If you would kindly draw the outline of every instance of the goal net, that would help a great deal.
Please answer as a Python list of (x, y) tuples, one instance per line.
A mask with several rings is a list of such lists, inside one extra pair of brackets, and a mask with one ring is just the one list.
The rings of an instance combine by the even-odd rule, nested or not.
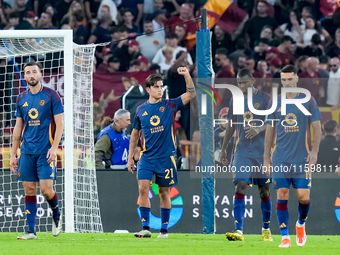
[[(2, 31), (0, 37), (0, 164), (1, 168), (0, 175), (0, 228), (2, 232), (23, 232), (27, 230), (24, 206), (25, 195), (22, 183), (16, 180), (16, 175), (9, 170), (10, 154), (10, 147), (12, 143), (12, 132), (15, 124), (16, 98), (19, 93), (27, 88), (23, 77), (22, 68), (24, 64), (30, 61), (36, 61), (42, 64), (43, 77), (41, 81), (42, 85), (56, 90), (62, 99), (64, 110), (64, 134), (57, 152), (57, 180), (54, 187), (58, 194), (60, 201), (60, 206), (64, 216), (64, 232), (103, 232), (101, 221), (94, 158), (94, 150), (92, 98), (92, 78), (93, 64), (95, 45), (77, 45), (72, 43), (72, 31), (60, 30), (35, 30), (21, 31)], [(52, 225), (52, 211), (49, 207), (44, 197), (38, 188), (37, 197), (38, 208), (36, 222), (36, 232), (42, 232), (51, 231)]]

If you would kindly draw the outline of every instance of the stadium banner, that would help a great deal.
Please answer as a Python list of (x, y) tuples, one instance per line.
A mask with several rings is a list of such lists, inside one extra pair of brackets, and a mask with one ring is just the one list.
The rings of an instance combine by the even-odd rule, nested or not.
[[(113, 232), (119, 229), (131, 232), (140, 230), (141, 224), (137, 211), (138, 188), (136, 179), (136, 175), (131, 175), (128, 171), (108, 170), (97, 170), (97, 177), (100, 208), (104, 232)], [(320, 235), (340, 235), (340, 177), (330, 172), (328, 178), (318, 178), (314, 175), (311, 193), (312, 206), (306, 225), (307, 234)], [(172, 208), (169, 225), (171, 233), (202, 233), (202, 191), (200, 178), (191, 178), (189, 170), (178, 170), (179, 184), (171, 189), (171, 198)], [(215, 208), (216, 226), (216, 233), (223, 233), (234, 230), (234, 220), (232, 215), (233, 205), (234, 186), (231, 178), (216, 178)], [(14, 196), (9, 194), (7, 184), (22, 186), (21, 182), (16, 181), (16, 174), (11, 174), (11, 179), (5, 180), (4, 187), (0, 193), (0, 225), (5, 224), (6, 216), (21, 220), (23, 225), (25, 224), (24, 193), (22, 189)], [(246, 205), (244, 234), (260, 234), (262, 225), (260, 202), (257, 187), (249, 187), (245, 201)], [(156, 232), (160, 221), (159, 199), (157, 193), (157, 188), (154, 183), (150, 190), (151, 210), (152, 216), (150, 221), (152, 232)], [(294, 190), (291, 190), (289, 204), (290, 220), (289, 225), (290, 233), (295, 234), (295, 224), (298, 213), (297, 208), (298, 204)], [(43, 195), (39, 193), (37, 197), (38, 203), (37, 220), (46, 215), (51, 217), (52, 213)], [(275, 208), (276, 204), (276, 193), (271, 187), (272, 206), (273, 210), (271, 224), (272, 234), (279, 234), (279, 229), (277, 224)]]
[[(98, 170), (97, 175), (99, 199), (104, 232), (113, 232), (119, 229), (134, 232), (140, 230), (141, 223), (137, 213), (138, 190), (136, 176), (126, 171)], [(340, 178), (334, 172), (329, 174), (329, 178), (319, 178), (314, 175), (311, 194), (312, 207), (306, 225), (307, 234), (322, 235), (340, 235)], [(202, 233), (203, 226), (202, 215), (202, 187), (200, 178), (191, 178), (190, 171), (186, 170), (178, 170), (179, 184), (171, 189), (171, 195), (172, 208), (169, 225), (171, 233)], [(231, 178), (216, 178), (215, 203), (216, 233), (222, 234), (234, 230), (233, 205), (234, 185)], [(260, 199), (257, 187), (249, 187), (245, 199), (246, 207), (244, 229), (244, 234), (261, 234), (262, 222), (261, 216)], [(157, 187), (151, 186), (149, 195), (151, 203), (151, 231), (156, 233), (160, 223), (160, 214)], [(295, 225), (298, 215), (298, 203), (294, 190), (291, 190), (289, 204), (290, 220), (289, 225), (290, 233), (295, 234)], [(273, 234), (280, 234), (276, 216), (276, 191), (271, 188), (271, 195), (273, 203), (272, 208), (271, 230)]]

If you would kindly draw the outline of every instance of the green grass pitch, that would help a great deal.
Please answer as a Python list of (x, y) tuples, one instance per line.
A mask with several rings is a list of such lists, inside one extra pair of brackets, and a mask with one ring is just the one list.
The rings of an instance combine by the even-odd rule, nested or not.
[(296, 254), (300, 255), (307, 254), (323, 254), (327, 255), (340, 254), (340, 236), (325, 236), (321, 235), (317, 236), (307, 236), (307, 244), (303, 247), (298, 247), (295, 242), (295, 236), (291, 235), (292, 243), (292, 248), (278, 248), (281, 238), (280, 236), (273, 236), (274, 242), (263, 242), (260, 235), (245, 235), (245, 242), (230, 242), (226, 240), (224, 235), (186, 234), (169, 234), (169, 239), (157, 239), (157, 233), (153, 233), (152, 238), (138, 239), (133, 236), (133, 233), (125, 234), (102, 233), (90, 234), (71, 234), (63, 233), (57, 237), (53, 237), (51, 233), (38, 233), (38, 239), (34, 240), (16, 240), (18, 233), (0, 233), (0, 254), (18, 255), (30, 255), (34, 254), (39, 255), (52, 255), (56, 254), (61, 255), (67, 254), (74, 255), (80, 255), (89, 254), (93, 255), (112, 254), (170, 254), (174, 255), (191, 254), (205, 254), (209, 255), (220, 254), (245, 254), (249, 255), (260, 254), (268, 254), (273, 255), (280, 254)]

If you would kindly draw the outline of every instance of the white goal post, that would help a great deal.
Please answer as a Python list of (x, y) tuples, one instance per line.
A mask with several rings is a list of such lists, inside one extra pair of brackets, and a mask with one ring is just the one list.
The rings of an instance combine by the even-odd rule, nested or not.
[[(95, 45), (79, 45), (73, 44), (73, 30), (1, 30), (0, 35), (0, 59), (6, 59), (5, 71), (14, 73), (4, 76), (4, 86), (1, 100), (10, 112), (2, 113), (8, 117), (0, 121), (0, 127), (3, 133), (10, 124), (9, 128), (13, 128), (14, 112), (13, 102), (6, 103), (8, 91), (23, 91), (20, 72), (25, 61), (32, 60), (43, 63), (43, 74), (47, 73), (50, 77), (48, 81), (43, 81), (57, 90), (62, 95), (64, 110), (64, 133), (62, 151), (59, 156), (62, 176), (58, 176), (60, 187), (56, 190), (61, 193), (61, 208), (64, 214), (65, 232), (103, 232), (101, 221), (94, 158), (94, 152), (92, 96), (92, 78), (93, 64)], [(19, 208), (24, 206), (23, 199), (17, 201), (17, 205), (12, 205), (11, 212), (17, 211), (17, 215), (5, 214), (5, 209), (9, 207), (4, 203), (2, 212), (4, 216), (3, 223), (0, 216), (0, 231), (23, 231), (22, 226), (25, 222), (25, 215), (21, 216)], [(5, 169), (8, 164), (7, 159), (4, 153), (1, 160), (2, 166), (2, 173), (0, 173), (0, 196), (13, 198), (24, 194), (21, 184), (16, 186), (10, 185), (10, 192), (6, 187), (8, 181), (15, 182), (14, 174)], [(51, 221), (48, 217), (49, 211), (45, 207), (45, 213), (37, 221), (37, 231), (49, 231)], [(5, 148), (10, 145), (1, 140), (0, 146)], [(14, 82), (5, 77), (17, 77)], [(52, 60), (48, 59), (47, 55), (52, 56)], [(45, 224), (44, 228), (38, 224)]]

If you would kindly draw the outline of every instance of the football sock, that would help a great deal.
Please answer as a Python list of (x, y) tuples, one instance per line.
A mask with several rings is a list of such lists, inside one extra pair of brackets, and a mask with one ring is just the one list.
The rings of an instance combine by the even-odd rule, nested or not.
[(141, 216), (141, 218), (143, 229), (148, 230), (149, 230), (149, 226), (150, 214), (150, 208), (144, 207), (139, 207)]
[(234, 204), (234, 211), (235, 225), (235, 229), (238, 230), (243, 230), (243, 222), (245, 210), (245, 201), (244, 199), (245, 195), (239, 193), (235, 193)]
[(35, 233), (36, 211), (37, 213), (37, 200), (36, 196), (25, 196), (25, 212), (28, 225), (28, 232)]
[(47, 200), (47, 201), (49, 204), (53, 212), (53, 218), (56, 219), (56, 218), (59, 219), (60, 215), (59, 205), (59, 201), (57, 193), (55, 191), (55, 194), (51, 200)]
[(281, 200), (279, 199), (278, 198), (276, 207), (277, 217), (278, 222), (282, 237), (283, 236), (289, 236), (288, 225), (289, 219), (288, 204), (288, 200)]
[(299, 202), (298, 211), (298, 223), (300, 224), (304, 224), (307, 219), (308, 214), (310, 209), (311, 203), (311, 201), (309, 200), (305, 203), (303, 203)]
[(170, 217), (170, 213), (171, 209), (165, 208), (161, 208), (161, 228), (160, 232), (165, 233), (167, 233), (168, 226)]
[(261, 207), (262, 215), (263, 227), (264, 229), (268, 229), (270, 226), (271, 215), (272, 207), (272, 203), (270, 195), (267, 197), (261, 197)]

